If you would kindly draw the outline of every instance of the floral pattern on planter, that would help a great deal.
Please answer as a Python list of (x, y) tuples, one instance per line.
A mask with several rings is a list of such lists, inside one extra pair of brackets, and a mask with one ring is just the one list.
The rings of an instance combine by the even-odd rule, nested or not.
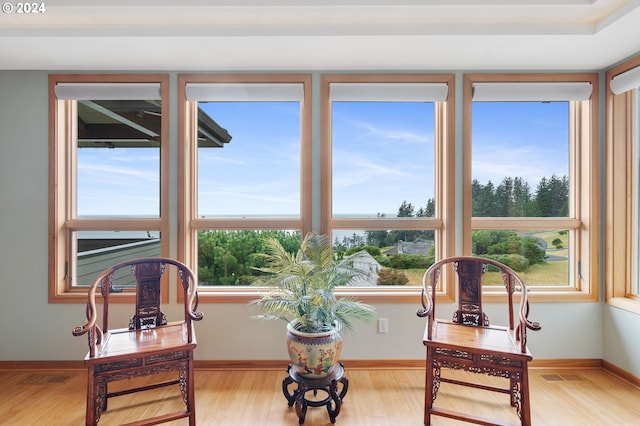
[(326, 332), (316, 333), (308, 333), (297, 331), (291, 324), (287, 324), (287, 349), (292, 364), (296, 367), (297, 371), (301, 376), (309, 378), (322, 378), (328, 376), (338, 362), (342, 346), (342, 338), (339, 332), (335, 329)]

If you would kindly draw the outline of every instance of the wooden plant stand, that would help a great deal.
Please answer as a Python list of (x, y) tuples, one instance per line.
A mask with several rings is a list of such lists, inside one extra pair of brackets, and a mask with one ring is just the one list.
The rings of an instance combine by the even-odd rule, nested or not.
[[(331, 423), (335, 423), (336, 419), (340, 412), (343, 399), (348, 391), (348, 380), (344, 375), (344, 366), (340, 363), (335, 366), (333, 370), (327, 377), (316, 379), (303, 377), (299, 375), (295, 367), (290, 363), (288, 367), (288, 376), (284, 379), (282, 384), (283, 392), (288, 402), (289, 408), (294, 405), (299, 419), (299, 424), (303, 424), (306, 416), (307, 407), (317, 407), (326, 406)], [(322, 399), (315, 398), (311, 399), (307, 398), (307, 393), (312, 392), (314, 397), (317, 395), (318, 391), (326, 393), (326, 397)], [(291, 392), (289, 388), (294, 382), (298, 386)]]

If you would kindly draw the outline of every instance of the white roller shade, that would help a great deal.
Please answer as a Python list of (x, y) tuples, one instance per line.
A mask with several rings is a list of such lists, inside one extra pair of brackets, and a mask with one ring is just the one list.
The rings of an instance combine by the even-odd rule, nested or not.
[(188, 101), (299, 101), (304, 99), (304, 88), (302, 83), (187, 83), (185, 89), (185, 95)]
[(612, 92), (617, 95), (633, 89), (636, 89), (640, 87), (640, 66), (638, 66), (615, 76), (610, 83), (610, 87)]
[(590, 98), (592, 90), (592, 83), (582, 82), (518, 82), (500, 83), (489, 82), (485, 83), (473, 83), (473, 101), (480, 101), (573, 101), (586, 100)]
[(161, 99), (161, 91), (159, 83), (57, 83), (54, 89), (57, 99), (62, 100), (150, 100)]
[(332, 101), (343, 101), (414, 102), (437, 102), (446, 101), (448, 94), (448, 85), (445, 83), (332, 83), (330, 86), (330, 96)]

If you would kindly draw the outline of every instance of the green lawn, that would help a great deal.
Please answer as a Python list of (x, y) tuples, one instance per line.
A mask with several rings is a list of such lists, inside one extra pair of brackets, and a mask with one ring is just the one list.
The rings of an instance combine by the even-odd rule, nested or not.
[[(568, 285), (568, 260), (562, 260), (560, 261), (552, 261), (542, 264), (533, 265), (523, 272), (519, 273), (527, 285), (560, 286), (564, 286)], [(422, 278), (425, 271), (421, 269), (407, 269), (401, 271), (410, 279), (407, 285), (422, 286)], [(484, 277), (484, 285), (503, 285), (502, 276), (497, 272), (487, 272)]]
[[(521, 277), (527, 285), (556, 286), (568, 286), (568, 260), (562, 260), (560, 261), (550, 261), (543, 264), (536, 264), (519, 273)], [(485, 285), (494, 285), (503, 283), (501, 276), (498, 272), (488, 272), (483, 279)]]
[[(550, 260), (545, 263), (533, 265), (519, 273), (527, 285), (556, 286), (568, 286), (568, 257), (569, 253), (568, 244), (568, 234), (561, 234), (556, 231), (537, 231), (528, 233), (533, 236), (543, 239), (547, 244), (546, 254), (552, 259), (561, 258), (560, 260)], [(410, 282), (406, 285), (418, 286), (422, 286), (422, 278), (425, 271), (422, 269), (404, 269), (400, 271), (407, 276)], [(485, 285), (503, 285), (502, 278), (498, 272), (489, 272), (485, 274), (483, 281)], [(551, 242), (558, 237), (561, 241), (562, 248), (556, 248)]]

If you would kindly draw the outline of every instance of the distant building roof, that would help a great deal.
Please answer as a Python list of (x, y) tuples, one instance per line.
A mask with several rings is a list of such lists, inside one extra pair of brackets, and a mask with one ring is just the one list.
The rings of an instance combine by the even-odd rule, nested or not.
[(378, 278), (378, 274), (382, 267), (367, 251), (362, 250), (346, 257), (346, 258), (352, 261), (354, 268), (364, 272), (366, 276), (359, 277), (351, 282), (349, 286), (356, 287), (369, 287), (377, 285)]

